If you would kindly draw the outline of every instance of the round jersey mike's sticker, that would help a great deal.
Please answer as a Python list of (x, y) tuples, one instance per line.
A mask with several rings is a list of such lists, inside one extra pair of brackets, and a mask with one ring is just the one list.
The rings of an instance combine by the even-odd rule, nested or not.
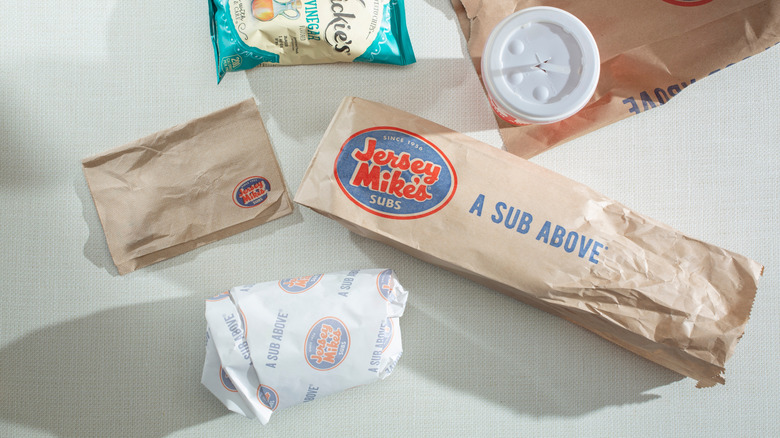
[(250, 208), (258, 206), (268, 198), (268, 194), (271, 189), (270, 184), (267, 179), (259, 176), (253, 176), (243, 180), (234, 188), (233, 195), (233, 202), (238, 206), (242, 208)]
[(315, 286), (323, 276), (323, 274), (318, 274), (318, 275), (298, 277), (280, 280), (278, 283), (279, 287), (287, 293), (296, 294), (304, 292)]
[(376, 342), (375, 347), (380, 348), (383, 353), (386, 350), (390, 344), (392, 340), (394, 332), (394, 326), (392, 320), (388, 318), (381, 323)]
[(223, 368), (220, 365), (220, 381), (225, 389), (232, 392), (237, 392), (237, 390), (235, 386)]
[(377, 277), (377, 289), (379, 293), (385, 300), (390, 301), (394, 301), (396, 297), (395, 298), (394, 287), (393, 274), (392, 270), (383, 270)]
[(308, 332), (304, 348), (305, 359), (310, 366), (316, 370), (321, 371), (331, 370), (341, 364), (348, 354), (350, 346), (350, 338), (348, 330), (344, 323), (338, 319), (333, 317), (325, 317), (316, 322)]
[(264, 405), (273, 411), (278, 406), (279, 398), (277, 391), (270, 387), (262, 384), (258, 386), (257, 395), (258, 400)]
[(229, 291), (227, 291), (220, 294), (210, 298), (207, 298), (206, 301), (209, 301), (214, 302), (223, 300), (229, 298)]
[(448, 159), (440, 149), (419, 135), (395, 127), (376, 127), (361, 131), (353, 135), (343, 144), (334, 164), (334, 174), (341, 189), (350, 200), (363, 209), (381, 217), (395, 219), (415, 219), (430, 215), (442, 209), (453, 197), (457, 187), (457, 178), (453, 167)]

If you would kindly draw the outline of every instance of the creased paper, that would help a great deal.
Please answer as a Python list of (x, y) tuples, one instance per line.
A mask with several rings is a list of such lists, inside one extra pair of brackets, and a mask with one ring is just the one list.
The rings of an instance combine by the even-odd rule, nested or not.
[(120, 275), (144, 267), (292, 213), (292, 205), (283, 178), (254, 100), (250, 99), (241, 103), (174, 127), (159, 132), (96, 156), (82, 160), (83, 170), (105, 233), (110, 253)]
[(688, 86), (726, 67), (765, 50), (780, 42), (780, 2), (773, 0), (708, 1), (704, 0), (587, 0), (451, 0), (468, 43), (468, 50), (479, 75), (483, 49), (492, 29), (504, 18), (516, 11), (534, 6), (551, 6), (566, 10), (582, 20), (593, 34), (598, 45), (601, 59), (601, 77), (595, 93), (589, 104), (574, 116), (560, 122), (547, 125), (513, 126), (497, 117), (505, 147), (510, 152), (527, 159), (555, 146), (622, 119), (661, 106)]
[(413, 115), (380, 104), (349, 97), (342, 104), (322, 140), (295, 197), (295, 201), (340, 222), (353, 232), (385, 243), (575, 323), (631, 351), (708, 386), (725, 382), (721, 374), (747, 324), (762, 266), (745, 257), (685, 235), (664, 224), (644, 216), (584, 186), (523, 159)]
[(275, 411), (299, 404), (311, 402), (346, 389), (383, 379), (390, 375), (402, 355), (402, 346), (399, 319), (403, 314), (408, 292), (401, 286), (391, 269), (367, 269), (312, 275), (237, 287), (206, 301), (206, 317), (208, 324), (207, 350), (201, 382), (231, 410), (266, 424)]

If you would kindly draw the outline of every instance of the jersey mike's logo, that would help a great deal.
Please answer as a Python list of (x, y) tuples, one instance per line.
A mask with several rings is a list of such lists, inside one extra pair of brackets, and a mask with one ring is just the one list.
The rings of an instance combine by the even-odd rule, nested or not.
[(279, 401), (279, 397), (277, 391), (270, 387), (266, 385), (258, 385), (257, 393), (257, 397), (260, 402), (268, 408), (273, 411), (277, 408)]
[(304, 292), (312, 288), (320, 281), (323, 276), (321, 273), (317, 275), (299, 277), (280, 280), (278, 284), (281, 289), (288, 293), (295, 294)]
[(703, 5), (712, 1), (713, 0), (663, 0), (666, 2), (674, 5), (683, 6), (698, 6)]
[(453, 197), (457, 187), (457, 177), (449, 160), (436, 146), (422, 137), (399, 128), (387, 127), (376, 127), (361, 131), (353, 135), (343, 144), (334, 164), (334, 174), (341, 189), (350, 200), (363, 209), (377, 216), (394, 219), (415, 219), (430, 215), (442, 209)]
[(385, 300), (390, 301), (394, 301), (396, 298), (394, 290), (395, 285), (393, 278), (393, 270), (383, 270), (377, 277), (377, 281), (376, 283), (378, 292)]
[(350, 338), (348, 330), (344, 323), (338, 319), (333, 317), (325, 317), (316, 322), (308, 332), (304, 349), (305, 358), (309, 365), (316, 370), (321, 371), (326, 371), (334, 368), (341, 364), (348, 354), (350, 345)]
[(220, 381), (224, 388), (231, 392), (237, 392), (237, 390), (235, 386), (224, 369), (220, 366)]
[(261, 204), (268, 198), (268, 194), (271, 189), (270, 184), (267, 179), (259, 176), (255, 176), (244, 179), (236, 186), (233, 192), (233, 202), (238, 206), (242, 208), (250, 208)]
[(375, 348), (380, 349), (383, 353), (387, 349), (391, 342), (393, 338), (394, 330), (394, 326), (392, 321), (389, 317), (381, 323), (376, 342)]
[(210, 298), (207, 298), (206, 301), (214, 302), (223, 300), (229, 298), (229, 291), (227, 291), (220, 294)]

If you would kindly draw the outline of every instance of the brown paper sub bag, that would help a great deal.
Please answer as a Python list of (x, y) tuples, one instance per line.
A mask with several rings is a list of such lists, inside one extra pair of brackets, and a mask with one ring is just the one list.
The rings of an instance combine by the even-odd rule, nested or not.
[(707, 385), (724, 382), (721, 374), (748, 320), (762, 266), (742, 256), (681, 234), (668, 226), (634, 212), (584, 186), (520, 158), (423, 119), (383, 105), (349, 97), (342, 104), (320, 144), (295, 197), (295, 201), (337, 221), (358, 234), (375, 239), (575, 323), (635, 353)]
[(574, 116), (560, 122), (547, 125), (514, 126), (496, 117), (506, 149), (519, 156), (529, 158), (555, 146), (630, 116), (661, 106), (691, 84), (730, 65), (760, 52), (780, 42), (780, 3), (776, 0), (587, 0), (452, 0), (468, 44), (468, 50), (479, 75), (483, 48), (493, 28), (504, 18), (516, 11), (534, 6), (552, 6), (568, 11), (584, 22), (593, 34), (598, 45), (601, 59), (601, 76), (595, 94), (587, 106)]
[(164, 260), (291, 213), (292, 204), (258, 110), (252, 98), (236, 105), (154, 134), (96, 156), (83, 160), (83, 170), (104, 229), (110, 253), (121, 275), (142, 267)]

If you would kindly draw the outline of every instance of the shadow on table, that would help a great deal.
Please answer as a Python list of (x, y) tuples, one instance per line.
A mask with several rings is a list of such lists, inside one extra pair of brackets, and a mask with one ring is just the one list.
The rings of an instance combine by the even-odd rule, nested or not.
[[(270, 67), (253, 69), (246, 72), (246, 76), (264, 120), (268, 124), (274, 124), (291, 137), (302, 140), (311, 135), (321, 136), (344, 97), (353, 96), (386, 104), (462, 132), (496, 130), (496, 124), (481, 88), (468, 59), (436, 59), (418, 59), (416, 63), (405, 66), (365, 63), (361, 62), (318, 65), (309, 65), (304, 68)], [(470, 107), (451, 109), (458, 102), (474, 102)], [(484, 112), (475, 112), (478, 104), (484, 105)]]
[[(579, 416), (605, 407), (640, 403), (660, 398), (651, 391), (684, 378), (680, 375), (631, 353), (573, 324), (524, 304), (436, 267), (403, 255), (398, 251), (352, 234), (352, 240), (377, 265), (396, 269), (400, 281), (410, 293), (408, 305), (402, 321), (404, 354), (401, 365), (465, 394), (471, 394), (487, 402), (506, 407), (531, 416)], [(415, 272), (412, 277), (405, 281), (404, 272)]]
[[(486, 401), (534, 416), (577, 416), (606, 407), (646, 402), (661, 397), (647, 391), (681, 380), (681, 376), (609, 344), (578, 328), (551, 330), (551, 324), (542, 324), (545, 332), (501, 318), (480, 321), (474, 324), (454, 327), (442, 322), (435, 313), (428, 313), (411, 304), (403, 320), (405, 351), (403, 365), (465, 393), (471, 393)], [(482, 342), (465, 334), (475, 330), (493, 333)], [(532, 309), (522, 309), (515, 313), (518, 319), (527, 318), (529, 312), (542, 312)], [(463, 308), (463, 314), (451, 316), (468, 322), (469, 309)], [(420, 333), (437, 334), (433, 336), (410, 337)], [(568, 322), (557, 320), (556, 324), (567, 326)], [(542, 318), (555, 318), (545, 314)]]
[[(3, 420), (46, 431), (64, 437), (101, 436), (141, 436), (160, 437), (225, 415), (228, 411), (200, 383), (205, 343), (205, 331), (200, 321), (193, 327), (191, 315), (202, 313), (203, 300), (182, 298), (107, 310), (85, 317), (47, 327), (28, 334), (0, 350), (0, 416)], [(203, 336), (192, 336), (196, 330), (204, 330)]]
[[(119, 275), (118, 271), (112, 260), (107, 244), (106, 238), (93, 200), (84, 177), (77, 177), (73, 183), (74, 190), (82, 205), (82, 214), (89, 231), (89, 236), (84, 244), (83, 253), (84, 257), (97, 267), (105, 269), (109, 274), (115, 277)], [(261, 240), (265, 236), (270, 235), (292, 225), (303, 221), (300, 211), (296, 208), (291, 214), (235, 235), (216, 241), (161, 262), (142, 268), (151, 271), (158, 271), (173, 266), (188, 263), (197, 258), (200, 253), (224, 245), (232, 245), (238, 243)]]
[(74, 190), (81, 202), (82, 206), (82, 214), (89, 231), (89, 235), (83, 249), (83, 255), (92, 263), (96, 266), (105, 269), (111, 276), (118, 276), (118, 270), (112, 261), (110, 253), (108, 249), (106, 238), (101, 225), (97, 211), (85, 179), (80, 175), (81, 177), (75, 179), (73, 184)]

